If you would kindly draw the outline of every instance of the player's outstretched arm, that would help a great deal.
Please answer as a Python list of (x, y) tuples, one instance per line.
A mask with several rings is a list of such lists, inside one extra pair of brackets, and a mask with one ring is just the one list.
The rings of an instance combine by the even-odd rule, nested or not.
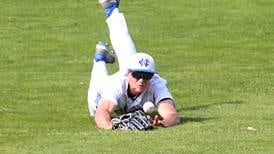
[(103, 99), (102, 99), (100, 104), (99, 105), (97, 109), (94, 118), (95, 116), (95, 120), (97, 127), (105, 129), (112, 129), (111, 118), (111, 114), (114, 112), (115, 106), (113, 102)]
[(166, 127), (178, 124), (180, 121), (180, 119), (179, 114), (178, 114), (174, 105), (172, 99), (165, 99), (160, 102), (159, 101), (158, 110), (159, 115), (164, 119), (158, 121), (156, 125), (161, 125), (165, 127)]

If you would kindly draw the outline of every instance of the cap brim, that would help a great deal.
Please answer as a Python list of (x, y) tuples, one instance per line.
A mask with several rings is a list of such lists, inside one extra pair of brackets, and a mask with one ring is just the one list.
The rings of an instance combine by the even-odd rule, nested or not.
[(141, 72), (152, 73), (156, 73), (156, 71), (144, 69), (127, 69), (131, 72)]

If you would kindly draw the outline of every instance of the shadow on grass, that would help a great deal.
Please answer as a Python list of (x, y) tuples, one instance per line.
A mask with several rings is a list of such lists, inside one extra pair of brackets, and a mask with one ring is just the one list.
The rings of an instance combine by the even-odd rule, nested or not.
[(196, 110), (208, 108), (212, 106), (222, 105), (227, 104), (229, 105), (230, 103), (230, 105), (241, 104), (243, 103), (243, 101), (239, 101), (237, 100), (235, 101), (230, 101), (218, 102), (209, 104), (205, 104), (194, 106), (184, 108), (178, 109), (178, 112), (183, 111), (187, 111)]
[[(212, 103), (208, 104), (204, 104), (195, 106), (188, 107), (177, 109), (178, 112), (185, 111), (191, 111), (195, 110), (206, 109), (213, 106), (223, 105), (227, 104), (225, 105), (233, 105), (242, 104), (243, 102), (244, 101), (240, 101), (236, 100), (237, 101), (228, 101)], [(184, 124), (190, 122), (202, 122), (214, 119), (218, 119), (215, 117), (180, 117), (180, 124)]]
[(203, 118), (201, 117), (180, 117), (180, 124), (185, 124), (189, 122), (202, 122), (213, 119), (217, 119), (218, 118), (208, 117)]

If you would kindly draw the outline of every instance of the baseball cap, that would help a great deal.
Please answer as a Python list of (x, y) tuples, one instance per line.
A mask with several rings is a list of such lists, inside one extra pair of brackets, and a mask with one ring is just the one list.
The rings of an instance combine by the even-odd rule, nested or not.
[(155, 66), (154, 59), (149, 55), (145, 53), (137, 53), (133, 55), (132, 55), (129, 60), (129, 65), (128, 70), (132, 72), (142, 72), (153, 73), (157, 72), (155, 70)]

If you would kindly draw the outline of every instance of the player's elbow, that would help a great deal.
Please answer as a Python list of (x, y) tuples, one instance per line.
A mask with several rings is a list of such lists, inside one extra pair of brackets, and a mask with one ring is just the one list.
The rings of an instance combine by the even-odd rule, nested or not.
[(171, 113), (166, 116), (163, 120), (164, 125), (167, 127), (175, 125), (180, 123), (180, 118), (178, 113), (174, 112), (175, 113)]

